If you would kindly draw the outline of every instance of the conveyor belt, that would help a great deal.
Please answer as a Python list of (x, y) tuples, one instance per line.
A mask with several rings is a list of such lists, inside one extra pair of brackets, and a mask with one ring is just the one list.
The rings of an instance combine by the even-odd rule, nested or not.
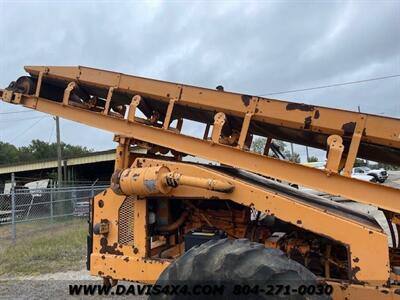
[(225, 166), (211, 166), (207, 165), (206, 167), (233, 177), (252, 185), (278, 193), (295, 201), (301, 202), (306, 204), (326, 211), (332, 214), (344, 217), (368, 226), (374, 227), (379, 231), (381, 228), (377, 221), (369, 215), (352, 209), (328, 199), (304, 192), (297, 189), (266, 178), (246, 171)]
[[(376, 161), (399, 164), (400, 152), (400, 120), (391, 118), (333, 109), (202, 88), (143, 78), (112, 72), (83, 67), (25, 67), (31, 77), (25, 75), (14, 82), (5, 90), (0, 90), (0, 98), (7, 102), (16, 104), (115, 133), (120, 136), (129, 138), (132, 143), (138, 141), (161, 147), (162, 151), (170, 149), (176, 153), (182, 153), (220, 162), (229, 166), (289, 182), (377, 207), (400, 214), (399, 189), (358, 180), (338, 174), (333, 170), (320, 170), (258, 154), (249, 150), (250, 137), (256, 135), (289, 141), (319, 148), (326, 149), (328, 136), (337, 135), (342, 136), (344, 148), (342, 158), (346, 158), (347, 171), (350, 172), (355, 155)], [(177, 122), (177, 128), (171, 128), (171, 122), (177, 118), (201, 121), (206, 129), (202, 138), (186, 135), (180, 131), (182, 123)], [(136, 108), (151, 118), (145, 119), (136, 117)], [(351, 155), (347, 154), (350, 140), (354, 141)], [(212, 125), (211, 140), (209, 130)]]
[[(149, 119), (154, 111), (158, 111), (160, 122), (164, 120), (170, 99), (174, 98), (179, 99), (174, 106), (171, 120), (183, 118), (204, 123), (213, 124), (215, 112), (224, 112), (228, 118), (223, 131), (228, 135), (234, 131), (240, 132), (242, 127), (244, 114), (248, 111), (252, 100), (258, 99), (249, 127), (249, 133), (273, 138), (326, 150), (328, 136), (334, 134), (340, 135), (343, 139), (344, 153), (348, 151), (353, 133), (361, 115), (360, 113), (279, 100), (256, 97), (238, 93), (224, 92), (181, 84), (144, 78), (113, 72), (84, 67), (26, 66), (26, 70), (32, 77), (21, 77), (11, 89), (22, 90), (26, 93), (33, 93), (40, 72), (47, 72), (43, 79), (42, 97), (56, 101), (62, 101), (64, 90), (71, 81), (77, 82), (78, 85), (71, 94), (71, 100), (85, 102), (89, 101), (91, 95), (98, 97), (98, 104), (104, 107), (110, 86), (114, 88), (111, 102), (117, 105), (129, 105), (134, 94), (142, 95), (142, 100), (138, 107)], [(363, 114), (366, 120), (357, 156), (370, 160), (395, 164), (399, 164), (400, 150), (400, 124), (399, 119), (368, 114)]]

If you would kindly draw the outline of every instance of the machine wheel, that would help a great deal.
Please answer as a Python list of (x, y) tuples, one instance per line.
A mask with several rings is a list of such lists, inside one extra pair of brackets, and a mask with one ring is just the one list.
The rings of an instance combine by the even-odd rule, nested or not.
[[(160, 276), (156, 284), (162, 287), (170, 285), (189, 286), (188, 291), (192, 292), (194, 286), (199, 285), (203, 287), (220, 285), (224, 286), (223, 294), (209, 295), (192, 295), (167, 295), (162, 293), (158, 295), (152, 295), (149, 299), (242, 299), (332, 299), (328, 295), (300, 295), (291, 291), (298, 290), (300, 286), (312, 286), (317, 287), (319, 283), (316, 276), (302, 265), (290, 259), (281, 251), (277, 249), (265, 248), (262, 244), (251, 242), (246, 239), (231, 240), (222, 239), (220, 240), (213, 240), (191, 249), (169, 266)], [(277, 291), (278, 285), (290, 286), (290, 295)], [(272, 295), (266, 294), (272, 289)], [(237, 294), (240, 288), (241, 293)]]

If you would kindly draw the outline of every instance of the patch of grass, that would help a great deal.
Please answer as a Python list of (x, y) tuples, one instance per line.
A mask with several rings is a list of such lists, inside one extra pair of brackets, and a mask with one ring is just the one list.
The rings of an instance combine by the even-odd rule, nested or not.
[(0, 250), (0, 275), (32, 275), (70, 270), (78, 270), (82, 268), (82, 260), (84, 260), (86, 255), (86, 244), (87, 224), (85, 220), (69, 220), (71, 221), (58, 222), (47, 230), (43, 230), (42, 224), (30, 224), (29, 228), (34, 230), (33, 226), (37, 226), (37, 231), (33, 231), (29, 237), (17, 237), (17, 241), (16, 245), (10, 244)]

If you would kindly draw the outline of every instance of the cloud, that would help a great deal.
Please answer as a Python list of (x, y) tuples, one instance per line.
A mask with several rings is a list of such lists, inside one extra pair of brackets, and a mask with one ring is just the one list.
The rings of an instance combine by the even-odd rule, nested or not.
[[(22, 2), (2, 1), (0, 5), (2, 16), (0, 23), (0, 86), (4, 87), (12, 80), (24, 74), (22, 65), (84, 65), (170, 81), (175, 81), (213, 88), (221, 83), (228, 90), (252, 94), (260, 94), (345, 81), (349, 81), (400, 73), (400, 1), (344, 2), (340, 1), (318, 2), (233, 1), (209, 2), (193, 1), (190, 5), (182, 2), (108, 2), (104, 1), (66, 2)], [(400, 117), (400, 78), (381, 81), (277, 96), (289, 100), (355, 110), (359, 104), (364, 112)], [(112, 148), (111, 134), (65, 121), (62, 127), (63, 138), (66, 142), (83, 145), (97, 149)], [(25, 135), (14, 141), (20, 145), (28, 143), (33, 138), (49, 138), (53, 122), (50, 118), (43, 120)], [(31, 124), (27, 121), (11, 123), (0, 128), (0, 139), (8, 141)], [(20, 109), (1, 103), (0, 112)], [(3, 120), (8, 117), (0, 115)]]

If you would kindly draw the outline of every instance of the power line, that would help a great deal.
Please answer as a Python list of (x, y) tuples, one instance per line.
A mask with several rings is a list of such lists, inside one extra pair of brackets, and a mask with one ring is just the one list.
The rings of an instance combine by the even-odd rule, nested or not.
[(306, 88), (290, 90), (285, 91), (273, 92), (265, 93), (258, 96), (267, 96), (274, 95), (291, 93), (305, 91), (321, 89), (334, 87), (347, 85), (356, 84), (367, 82), (380, 80), (392, 78), (396, 77), (400, 77), (400, 74), (393, 74), (395, 75), (391, 75), (380, 77), (372, 78), (361, 80), (355, 81), (351, 81), (326, 85), (319, 86)]
[(20, 111), (6, 112), (2, 112), (0, 113), (1, 115), (5, 114), (9, 114), (24, 113), (30, 113), (35, 111), (33, 110), (25, 110), (27, 111), (23, 110), (25, 111)]
[(33, 123), (32, 124), (13, 139), (8, 142), (11, 143), (23, 136), (31, 129), (35, 126), (42, 120), (45, 118), (48, 118), (48, 116), (43, 116), (42, 118), (37, 121)]
[(38, 116), (34, 117), (24, 118), (8, 119), (0, 120), (0, 122), (8, 122), (23, 121), (36, 119), (43, 118), (43, 116)]

